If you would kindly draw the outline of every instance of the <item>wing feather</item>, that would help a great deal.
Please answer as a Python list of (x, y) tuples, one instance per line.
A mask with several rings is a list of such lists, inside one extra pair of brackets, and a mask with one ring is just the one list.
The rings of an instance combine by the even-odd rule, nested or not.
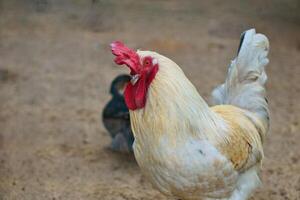
[(228, 140), (218, 144), (218, 148), (233, 164), (236, 170), (241, 171), (245, 170), (254, 165), (262, 161), (263, 155), (262, 143), (260, 135), (260, 130), (256, 127), (251, 118), (249, 118), (249, 112), (245, 110), (229, 105), (220, 105), (212, 107), (212, 110), (219, 114), (225, 121), (229, 126), (228, 136)]

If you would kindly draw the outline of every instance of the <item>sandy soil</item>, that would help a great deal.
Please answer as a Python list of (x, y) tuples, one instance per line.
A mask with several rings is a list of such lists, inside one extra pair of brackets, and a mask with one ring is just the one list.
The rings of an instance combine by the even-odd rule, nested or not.
[(146, 179), (142, 176), (133, 156), (114, 153), (107, 149), (110, 139), (100, 120), (101, 109), (109, 99), (108, 88), (112, 79), (118, 74), (128, 72), (113, 63), (109, 47), (110, 42), (117, 39), (125, 41), (130, 47), (155, 50), (168, 56), (180, 65), (205, 99), (209, 99), (211, 89), (225, 79), (226, 66), (236, 53), (240, 33), (248, 28), (254, 27), (268, 36), (271, 42), (270, 63), (267, 69), (269, 80), (267, 87), (272, 115), (271, 131), (265, 145), (265, 159), (262, 172), (263, 187), (256, 192), (252, 200), (293, 200), (300, 199), (300, 82), (299, 78), (300, 72), (300, 5), (296, 0), (280, 1), (241, 1), (233, 0), (227, 1), (215, 0), (207, 2), (189, 1), (139, 1), (127, 0), (121, 1), (37, 0), (11, 1), (0, 0), (0, 199), (10, 200), (61, 199), (83, 199), (87, 200), (102, 199), (106, 200), (141, 199), (145, 200), (156, 199), (162, 200), (166, 198), (153, 189)]

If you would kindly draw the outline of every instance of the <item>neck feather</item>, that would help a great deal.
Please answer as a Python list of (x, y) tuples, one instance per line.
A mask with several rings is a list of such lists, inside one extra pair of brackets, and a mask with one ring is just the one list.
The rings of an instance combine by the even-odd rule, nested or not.
[(136, 138), (146, 141), (153, 140), (159, 140), (161, 136), (165, 136), (169, 138), (173, 138), (177, 141), (182, 141), (181, 139), (188, 137), (196, 137), (204, 139), (211, 139), (215, 141), (219, 141), (223, 138), (221, 129), (226, 129), (226, 125), (222, 118), (212, 111), (199, 94), (194, 86), (186, 77), (180, 68), (171, 60), (165, 58), (160, 60), (159, 59), (160, 66), (159, 70), (149, 88), (146, 106), (142, 109), (130, 111), (130, 115), (132, 124), (132, 128)]

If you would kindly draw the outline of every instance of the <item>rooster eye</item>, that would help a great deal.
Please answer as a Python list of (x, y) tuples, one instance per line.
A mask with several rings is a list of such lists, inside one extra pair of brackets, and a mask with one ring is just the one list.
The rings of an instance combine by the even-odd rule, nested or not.
[(152, 58), (146, 57), (143, 62), (144, 67), (148, 67), (151, 66), (151, 59)]

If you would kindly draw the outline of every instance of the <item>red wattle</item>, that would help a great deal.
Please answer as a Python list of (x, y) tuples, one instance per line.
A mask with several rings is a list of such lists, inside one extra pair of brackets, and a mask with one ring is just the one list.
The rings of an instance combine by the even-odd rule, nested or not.
[(138, 84), (135, 85), (137, 85), (135, 97), (135, 101), (137, 108), (141, 108), (145, 106), (146, 100), (146, 95), (148, 88), (146, 85), (146, 81), (144, 73), (140, 78)]
[(142, 73), (140, 78), (133, 86), (131, 82), (128, 83), (125, 89), (124, 94), (125, 102), (127, 106), (130, 110), (134, 110), (139, 109), (145, 107), (147, 96), (148, 89), (156, 74), (158, 70), (158, 66), (154, 66), (152, 70), (151, 70), (149, 74), (143, 73)]
[(125, 102), (127, 106), (130, 110), (135, 110), (144, 107), (146, 102), (146, 94), (147, 92), (146, 81), (144, 77), (142, 79), (141, 77), (135, 85), (131, 85), (133, 84), (129, 82), (126, 87), (124, 93)]
[(128, 108), (128, 109), (133, 110), (135, 110), (137, 106), (136, 105), (134, 98), (135, 97), (134, 92), (135, 90), (133, 85), (129, 82), (126, 87), (124, 92), (124, 96), (125, 102)]

